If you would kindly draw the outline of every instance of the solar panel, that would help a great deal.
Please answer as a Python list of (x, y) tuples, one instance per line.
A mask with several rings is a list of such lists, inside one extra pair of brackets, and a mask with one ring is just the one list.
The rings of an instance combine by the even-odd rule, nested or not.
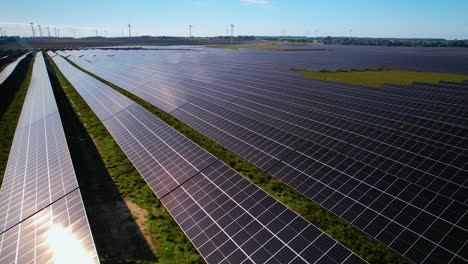
[(138, 105), (134, 105), (110, 118), (103, 122), (140, 173), (158, 197), (162, 197), (203, 169), (213, 163), (216, 159), (201, 148), (168, 126)]
[[(137, 169), (205, 259), (210, 263), (263, 263), (267, 261), (274, 263), (292, 262), (297, 263), (366, 263), (362, 259), (312, 225), (252, 183), (188, 139), (183, 136), (137, 104), (133, 104), (109, 117), (98, 116)], [(90, 99), (92, 109), (101, 112), (98, 108), (107, 106), (114, 99), (120, 101), (129, 100), (122, 95), (118, 98), (113, 95), (100, 97), (98, 104), (92, 101), (96, 88), (105, 93), (109, 89), (87, 84), (100, 82), (76, 69), (68, 67), (68, 62), (58, 56), (53, 58), (62, 72), (76, 88), (86, 102)], [(80, 81), (75, 82), (73, 75), (79, 75)], [(89, 82), (82, 82), (86, 78)]]
[(449, 89), (456, 89), (456, 90), (468, 92), (467, 88), (468, 86), (466, 83), (462, 82), (456, 82), (444, 81), (440, 81), (439, 84), (447, 85), (445, 87)]
[[(438, 261), (441, 256), (453, 263), (467, 258), (461, 254), (467, 237), (467, 230), (462, 224), (466, 211), (466, 197), (467, 149), (466, 128), (468, 113), (463, 107), (467, 100), (463, 91), (455, 90), (451, 92), (446, 84), (430, 85), (417, 84), (410, 86), (386, 85), (381, 89), (316, 80), (308, 80), (284, 74), (268, 65), (270, 57), (257, 57), (259, 63), (237, 52), (234, 59), (199, 53), (193, 54), (177, 61), (170, 61), (173, 53), (159, 54), (150, 58), (133, 59), (130, 55), (94, 61), (93, 65), (84, 63), (82, 58), (73, 58), (79, 65), (137, 95), (175, 116), (259, 167), (269, 170), (275, 176), (362, 230), (416, 262)], [(116, 70), (109, 61), (119, 61), (118, 75), (112, 74)], [(285, 156), (280, 150), (273, 145), (286, 146)], [(436, 230), (448, 230), (445, 236)], [(161, 101), (160, 97), (171, 99)]]
[(51, 248), (59, 245), (60, 241), (54, 245), (51, 237), (56, 229), (68, 236), (70, 244), (68, 250), (79, 250), (82, 245), (86, 254), (90, 255), (89, 263), (98, 263), (97, 254), (94, 245), (79, 191), (77, 182), (62, 125), (48, 76), (42, 53), (37, 53), (30, 84), (15, 134), (8, 161), (0, 193), (0, 232), (1, 236), (0, 255), (0, 262), (5, 263), (17, 262), (24, 263), (35, 260), (41, 263), (45, 263), (58, 258), (64, 248)]
[(252, 183), (220, 161), (217, 162), (162, 199), (163, 203), (174, 218), (204, 257), (208, 263), (363, 263), (362, 259), (357, 258), (354, 254), (260, 189)]
[(79, 190), (77, 189), (21, 222), (16, 224), (0, 234), (0, 263), (99, 263), (94, 244), (89, 228), (84, 207), (82, 201)]
[(0, 84), (2, 84), (10, 75), (14, 70), (20, 61), (24, 58), (29, 54), (29, 52), (21, 56), (4, 68), (0, 73)]

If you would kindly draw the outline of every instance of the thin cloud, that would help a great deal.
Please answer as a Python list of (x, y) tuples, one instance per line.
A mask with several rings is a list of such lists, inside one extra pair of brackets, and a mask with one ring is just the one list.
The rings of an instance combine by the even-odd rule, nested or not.
[(250, 5), (265, 5), (270, 4), (270, 1), (264, 0), (240, 0), (241, 4)]

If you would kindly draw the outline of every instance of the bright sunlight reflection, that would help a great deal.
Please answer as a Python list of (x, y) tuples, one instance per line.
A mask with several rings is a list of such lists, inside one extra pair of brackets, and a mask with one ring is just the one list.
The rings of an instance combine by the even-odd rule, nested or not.
[(52, 227), (48, 230), (47, 235), (48, 240), (50, 243), (53, 254), (53, 259), (54, 263), (59, 264), (78, 264), (93, 263), (93, 256), (88, 253), (83, 247), (81, 242), (75, 238), (71, 232), (67, 229), (65, 229), (57, 225), (52, 225)]

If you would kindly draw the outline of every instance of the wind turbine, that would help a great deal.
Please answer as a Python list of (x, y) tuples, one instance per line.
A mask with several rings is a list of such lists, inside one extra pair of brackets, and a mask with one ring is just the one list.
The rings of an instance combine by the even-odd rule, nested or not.
[(34, 25), (33, 22), (30, 22), (32, 31), (32, 35), (34, 39), (35, 37)]
[(51, 38), (49, 26), (47, 26), (48, 36), (50, 38)]
[(57, 38), (58, 37), (57, 34), (57, 28), (54, 27), (55, 37)]
[(231, 26), (231, 43), (232, 45), (233, 35), (234, 25), (233, 24), (229, 25)]
[(192, 26), (190, 23), (189, 28), (189, 37), (191, 40), (192, 36)]
[(42, 34), (41, 25), (40, 24), (38, 25), (39, 29), (40, 36), (42, 39)]
[(3, 30), (4, 29), (0, 28), (0, 37), (3, 37)]
[(128, 24), (129, 32), (129, 36), (131, 39), (131, 26), (132, 25)]

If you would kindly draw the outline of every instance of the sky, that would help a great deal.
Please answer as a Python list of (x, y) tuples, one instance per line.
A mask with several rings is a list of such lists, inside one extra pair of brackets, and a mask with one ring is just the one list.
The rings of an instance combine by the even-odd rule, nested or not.
[(283, 32), (289, 36), (342, 36), (363, 37), (435, 38), (458, 39), (468, 39), (468, 1), (464, 0), (334, 0), (156, 0), (115, 0), (111, 1), (89, 0), (70, 1), (64, 0), (2, 0), (0, 11), (0, 28), (8, 35), (17, 35), (28, 37), (32, 35), (30, 22), (34, 23), (35, 33), (39, 35), (39, 29), (37, 25), (41, 25), (43, 35), (48, 36), (47, 26), (52, 37), (55, 33), (54, 28), (58, 29), (61, 37), (77, 37), (96, 36), (96, 29), (99, 36), (128, 36), (128, 24), (132, 25), (131, 29), (132, 35), (171, 36), (189, 36), (189, 24), (193, 24), (192, 31), (193, 36), (216, 36), (225, 35), (231, 24), (234, 24), (234, 35), (279, 36)]

